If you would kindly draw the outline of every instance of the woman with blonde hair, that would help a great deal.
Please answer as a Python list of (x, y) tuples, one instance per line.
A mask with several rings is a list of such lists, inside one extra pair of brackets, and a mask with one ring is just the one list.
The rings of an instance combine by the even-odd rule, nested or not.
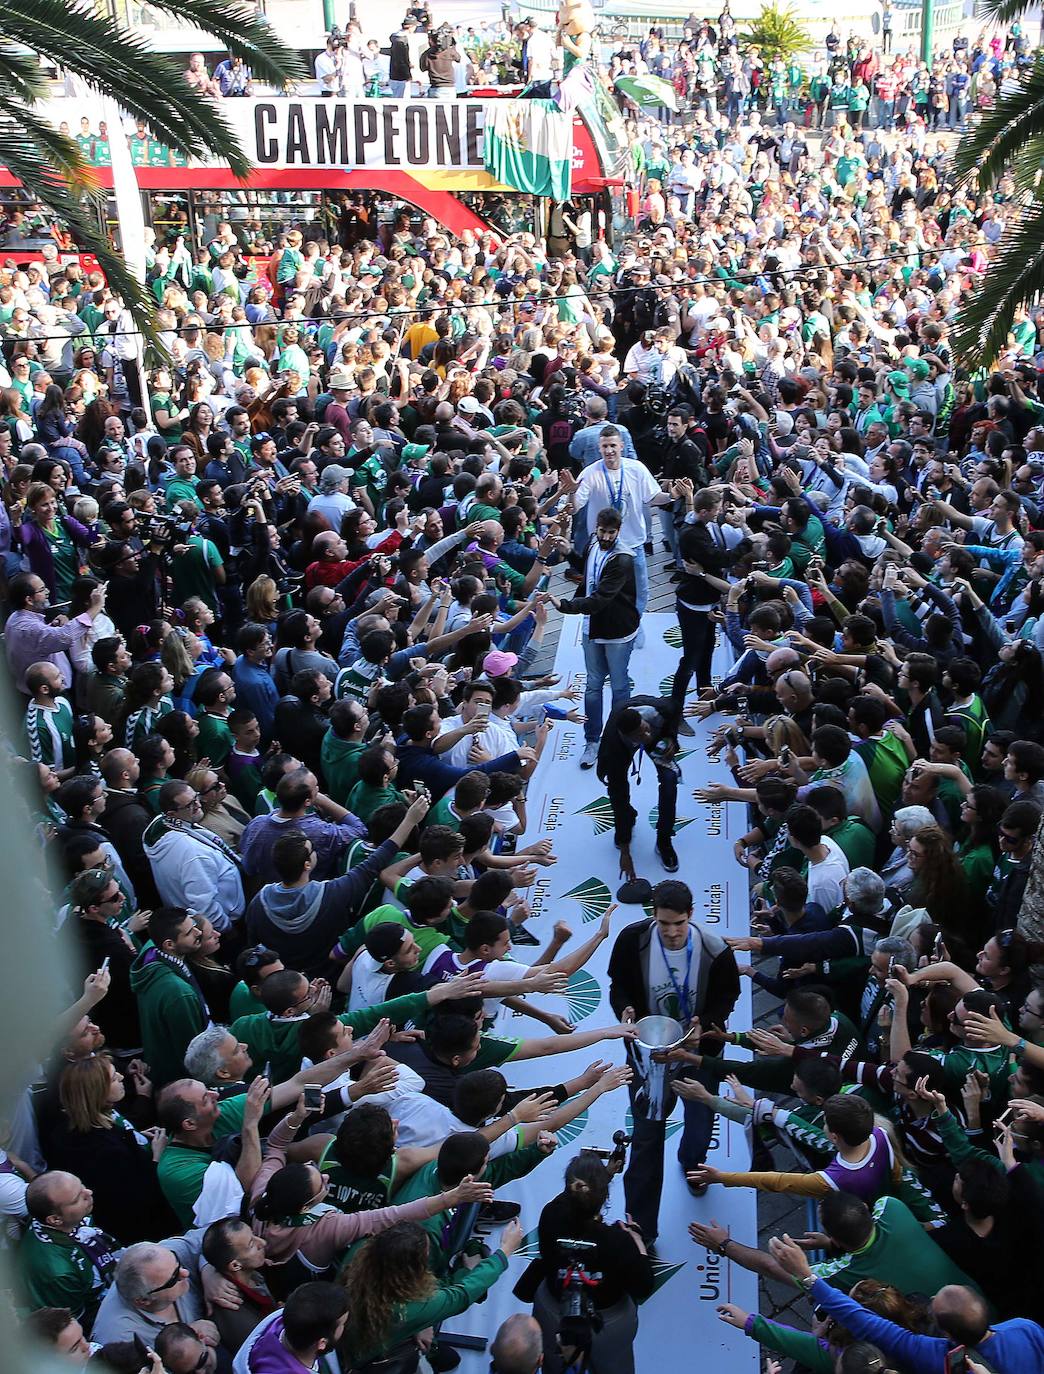
[[(94, 1194), (92, 1213), (94, 1223), (126, 1245), (145, 1240), (157, 1240), (174, 1233), (177, 1225), (159, 1187), (156, 1165), (166, 1145), (166, 1133), (155, 1127), (141, 1133), (117, 1108), (125, 1096), (124, 1076), (117, 1071), (109, 1054), (101, 1053), (66, 1065), (59, 1078), (60, 1117), (42, 1143), (49, 1167), (74, 1173)], [(139, 1060), (128, 1066), (136, 1085), (138, 1098), (148, 1101), (152, 1087)], [(114, 880), (107, 870), (89, 870), (73, 883), (74, 902), (78, 885), (93, 882), (110, 888)]]
[(765, 739), (770, 754), (774, 757), (778, 757), (781, 749), (786, 746), (796, 758), (808, 758), (811, 754), (811, 746), (807, 738), (795, 720), (786, 715), (776, 715), (767, 721), (765, 727)]
[(245, 600), (248, 620), (266, 626), (274, 635), (280, 608), (280, 595), (275, 581), (265, 573), (253, 580), (247, 589)]
[(160, 653), (160, 661), (168, 670), (173, 680), (172, 700), (175, 709), (187, 711), (190, 715), (194, 711), (193, 696), (199, 677), (209, 664), (200, 660), (204, 654), (204, 646), (197, 636), (181, 627), (175, 627), (164, 639)]

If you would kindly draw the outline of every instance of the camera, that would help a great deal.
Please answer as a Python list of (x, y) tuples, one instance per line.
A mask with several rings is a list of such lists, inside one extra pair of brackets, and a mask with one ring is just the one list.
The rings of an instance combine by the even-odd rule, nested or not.
[(597, 1249), (596, 1242), (564, 1237), (559, 1237), (558, 1246), (561, 1261), (557, 1276), (561, 1290), (561, 1319), (557, 1334), (560, 1348), (574, 1366), (585, 1368), (594, 1335), (602, 1328), (603, 1320), (594, 1303), (594, 1294), (603, 1278), (602, 1273), (589, 1267)]
[(613, 1150), (597, 1147), (583, 1147), (579, 1153), (593, 1155), (603, 1160), (610, 1171), (621, 1173), (626, 1163), (626, 1150), (632, 1139), (622, 1130), (616, 1130), (613, 1135)]
[(434, 46), (440, 51), (445, 51), (455, 45), (455, 35), (453, 27), (448, 24), (443, 24), (433, 32)]
[(143, 543), (157, 549), (162, 553), (168, 553), (176, 543), (184, 542), (192, 532), (192, 522), (184, 519), (180, 516), (138, 513), (138, 526)]

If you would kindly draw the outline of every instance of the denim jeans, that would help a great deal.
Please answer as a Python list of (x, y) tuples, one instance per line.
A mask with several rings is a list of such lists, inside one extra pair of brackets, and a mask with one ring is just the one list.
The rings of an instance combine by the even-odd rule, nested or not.
[(634, 645), (634, 639), (618, 642), (596, 643), (584, 636), (583, 643), (586, 671), (584, 706), (586, 718), (585, 739), (587, 743), (597, 743), (601, 736), (603, 727), (603, 698), (605, 681), (610, 679), (613, 708), (623, 704), (631, 694), (628, 672), (629, 661)]
[(635, 562), (636, 596), (639, 615), (643, 615), (647, 607), (649, 596), (649, 577), (645, 549), (640, 546), (631, 551)]
[(676, 567), (680, 569), (682, 565), (679, 553), (679, 535), (675, 523), (675, 513), (672, 506), (658, 508), (661, 527), (661, 536), (669, 546), (672, 561)]
[(396, 81), (394, 80), (389, 82), (391, 97), (395, 99), (401, 99), (405, 97), (407, 87), (409, 83), (406, 81)]

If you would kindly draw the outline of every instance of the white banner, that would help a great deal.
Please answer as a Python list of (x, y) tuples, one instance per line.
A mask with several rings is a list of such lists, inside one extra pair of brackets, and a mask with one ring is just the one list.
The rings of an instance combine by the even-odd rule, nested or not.
[(324, 167), (416, 170), (431, 168), (482, 168), (483, 100), (392, 100), (348, 101), (332, 98), (279, 98), (270, 100), (227, 100), (220, 112), (238, 136), (248, 156), (260, 168), (319, 168)]
[[(656, 1258), (657, 1289), (640, 1310), (635, 1364), (639, 1374), (703, 1367), (717, 1374), (752, 1374), (758, 1367), (758, 1346), (716, 1316), (717, 1305), (728, 1301), (757, 1312), (756, 1277), (694, 1244), (686, 1233), (689, 1221), (715, 1219), (744, 1244), (757, 1246), (756, 1197), (752, 1191), (715, 1189), (696, 1200), (686, 1186), (669, 1139), (681, 1129), (681, 1105), (669, 1123)], [(581, 771), (577, 764), (584, 745), (582, 726), (558, 723), (528, 790), (526, 842), (551, 836), (558, 862), (541, 873), (529, 895), (535, 914), (528, 926), (544, 943), (555, 920), (565, 919), (575, 931), (569, 947), (586, 938), (608, 908), (621, 881), (608, 801), (593, 771)], [(691, 791), (723, 771), (705, 755), (709, 728), (695, 721), (696, 737), (683, 737), (676, 837), (679, 874), (694, 891), (696, 920), (721, 933), (749, 934), (748, 882), (731, 853), (734, 840), (744, 828), (742, 808), (696, 804)], [(525, 1266), (537, 1254), (536, 1229), (542, 1207), (562, 1190), (565, 1165), (582, 1145), (611, 1148), (614, 1130), (630, 1128), (626, 1090), (603, 1096), (591, 1111), (559, 1133), (560, 1147), (549, 1161), (497, 1195), (521, 1203), (527, 1241), (485, 1303), (446, 1324), (449, 1331), (492, 1336), (507, 1316), (521, 1307), (510, 1291)], [(612, 919), (612, 933), (585, 969), (572, 976), (568, 998), (543, 1000), (580, 1027), (613, 1023), (606, 972), (614, 938), (624, 926), (642, 918), (641, 908), (621, 906)], [(630, 660), (636, 693), (667, 695), (680, 652), (675, 617), (647, 613), (642, 620), (647, 642)], [(598, 1057), (623, 1061), (618, 1041), (582, 1052), (504, 1066), (511, 1087), (535, 1086), (575, 1076)], [(655, 882), (666, 875), (654, 854), (655, 830), (647, 820), (658, 799), (653, 770), (647, 767), (631, 798), (640, 817), (631, 848), (637, 873)], [(751, 1157), (743, 1128), (718, 1118), (708, 1160), (722, 1168), (748, 1169)], [(569, 617), (563, 628), (554, 667), (564, 683), (584, 683), (580, 617)], [(751, 1026), (750, 983), (744, 980), (732, 1024), (742, 1029)], [(511, 1022), (510, 1034), (529, 1037), (547, 1033), (540, 1024), (521, 1016)], [(623, 1187), (619, 1178), (614, 1181), (607, 1219), (624, 1216)], [(488, 1358), (464, 1353), (463, 1370), (488, 1369)]]

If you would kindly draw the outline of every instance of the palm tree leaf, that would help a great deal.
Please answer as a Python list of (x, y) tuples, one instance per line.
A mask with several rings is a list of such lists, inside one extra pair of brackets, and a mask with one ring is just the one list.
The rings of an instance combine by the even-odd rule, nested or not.
[[(148, 49), (142, 40), (120, 28), (108, 17), (65, 6), (60, 0), (4, 0), (0, 10), (0, 24), (9, 36), (54, 60), (115, 100), (137, 119), (144, 120), (156, 137), (190, 156), (203, 157), (209, 153), (227, 161), (237, 175), (245, 178), (251, 166), (215, 103), (189, 88), (175, 62)], [(0, 90), (4, 77), (0, 70)]]
[(983, 116), (978, 126), (963, 135), (954, 155), (954, 171), (960, 180), (975, 180), (980, 189), (986, 189), (995, 184), (1007, 169), (1007, 165), (1030, 139), (1044, 135), (1044, 61), (1038, 61), (1031, 70), (1019, 83), (1017, 88), (999, 97), (994, 108)]
[(27, 147), (35, 146), (36, 153), (43, 156), (43, 173), (48, 174), (53, 170), (76, 191), (91, 198), (100, 198), (102, 193), (95, 171), (84, 159), (77, 144), (69, 137), (59, 132), (31, 106), (22, 102), (6, 101), (3, 113), (16, 117), (22, 128)]
[(300, 79), (309, 75), (305, 65), (298, 54), (285, 46), (265, 19), (259, 17), (255, 7), (236, 0), (150, 0), (150, 8), (170, 13), (180, 19), (194, 22), (195, 26), (218, 37), (231, 54), (242, 58), (256, 79), (281, 87), (292, 79)]
[[(25, 111), (0, 108), (0, 160), (33, 196), (48, 206), (72, 232), (80, 247), (96, 255), (113, 292), (120, 296), (146, 338), (155, 346), (163, 350), (155, 325), (155, 302), (99, 229), (91, 210), (91, 200), (101, 194), (99, 190), (83, 195), (72, 189), (58, 168), (46, 161), (43, 148), (34, 143), (32, 129), (24, 123)], [(79, 152), (72, 140), (50, 129), (48, 150), (55, 150), (55, 140), (68, 145), (60, 158), (70, 167), (80, 161)]]
[(0, 41), (0, 81), (16, 99), (30, 102), (46, 98), (48, 86), (35, 55), (7, 41)]
[(1007, 24), (1022, 17), (1034, 7), (1030, 0), (980, 0), (975, 9), (975, 17), (986, 21), (992, 21), (999, 24)]
[(963, 303), (954, 341), (955, 351), (964, 363), (971, 367), (989, 365), (1004, 345), (1017, 306), (1044, 292), (1044, 204), (1038, 203), (1027, 209), (1018, 223), (1006, 232), (1001, 241), (1000, 251), (992, 262), (980, 288)]

